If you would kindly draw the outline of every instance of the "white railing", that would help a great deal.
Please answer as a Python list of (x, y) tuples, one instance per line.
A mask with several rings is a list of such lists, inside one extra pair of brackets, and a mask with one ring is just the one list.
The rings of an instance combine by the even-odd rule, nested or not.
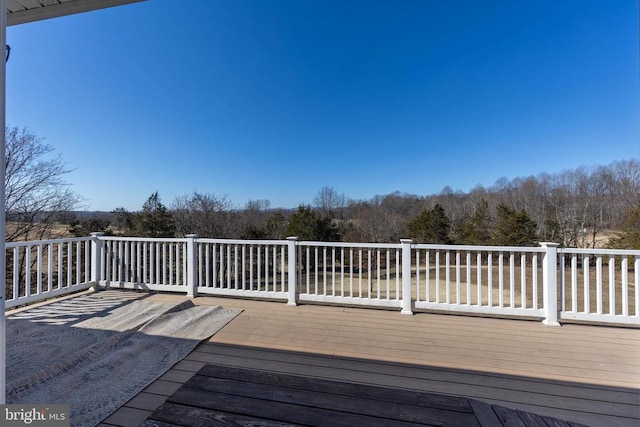
[(149, 238), (139, 238), (96, 236), (95, 247), (95, 261), (99, 267), (96, 271), (96, 277), (92, 278), (102, 286), (116, 288), (186, 292), (188, 285), (187, 278), (188, 272), (187, 249), (187, 239)]
[(419, 310), (542, 318), (545, 324), (557, 325), (560, 320), (640, 325), (640, 251), (557, 248), (558, 244), (542, 243), (540, 248), (413, 244), (410, 239), (393, 244), (298, 241), (294, 236), (285, 240), (251, 240), (201, 239), (194, 235), (173, 239), (109, 237), (94, 232), (91, 238), (83, 238), (7, 244), (7, 308), (98, 285), (100, 286), (186, 293), (189, 297), (204, 294), (282, 300), (293, 306), (301, 301), (337, 304), (400, 308), (406, 314)]
[(396, 244), (369, 244), (313, 242), (299, 242), (297, 245), (299, 301), (308, 301), (393, 307), (402, 307), (402, 290), (401, 247)]
[(425, 309), (507, 315), (544, 317), (542, 264), (545, 248), (461, 246), (416, 244), (412, 246), (414, 257), (411, 274), (415, 283), (415, 307)]
[(6, 244), (6, 260), (7, 270), (5, 299), (7, 308), (35, 302), (88, 288), (92, 285), (90, 272), (91, 237), (60, 239), (25, 242), (11, 242)]
[(196, 244), (197, 256), (197, 293), (224, 295), (258, 297), (278, 299), (286, 299), (288, 287), (288, 241), (199, 239)]
[(559, 250), (560, 299), (561, 303), (561, 319), (570, 320), (580, 320), (600, 322), (638, 323), (640, 302), (640, 251), (563, 248)]

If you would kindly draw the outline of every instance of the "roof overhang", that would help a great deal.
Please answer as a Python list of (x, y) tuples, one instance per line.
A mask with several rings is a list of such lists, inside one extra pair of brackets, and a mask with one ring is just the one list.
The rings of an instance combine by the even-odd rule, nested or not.
[(145, 0), (7, 0), (7, 26), (20, 24), (84, 12), (142, 1)]

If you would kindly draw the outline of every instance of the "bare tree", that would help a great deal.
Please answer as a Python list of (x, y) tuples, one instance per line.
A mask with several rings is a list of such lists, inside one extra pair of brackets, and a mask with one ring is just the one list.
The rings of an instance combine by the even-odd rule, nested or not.
[(6, 216), (7, 220), (6, 241), (14, 241), (24, 239), (41, 239), (48, 236), (58, 218), (65, 212), (76, 209), (81, 200), (80, 196), (71, 190), (70, 185), (63, 177), (70, 172), (60, 156), (47, 158), (55, 150), (26, 128), (7, 127), (5, 160), (6, 170), (5, 184), (6, 190)]
[(269, 231), (267, 225), (269, 218), (271, 204), (269, 200), (263, 199), (258, 199), (256, 200), (249, 200), (245, 205), (244, 210), (236, 214), (241, 230), (240, 237), (246, 239), (250, 239), (269, 238)]
[(365, 242), (396, 242), (402, 237), (402, 233), (405, 227), (406, 220), (400, 210), (404, 209), (402, 201), (402, 196), (396, 194), (389, 196), (376, 196), (369, 201), (351, 202), (349, 208), (349, 225), (348, 234), (353, 240)]
[(613, 174), (616, 180), (616, 189), (620, 196), (619, 203), (615, 203), (620, 209), (615, 218), (616, 222), (620, 221), (629, 211), (640, 204), (640, 160), (636, 159), (630, 159), (613, 163), (611, 166), (613, 170)]
[(318, 209), (323, 216), (332, 217), (334, 216), (336, 211), (345, 208), (345, 198), (344, 194), (339, 193), (331, 187), (324, 186), (317, 194), (314, 199), (314, 207)]
[(226, 196), (219, 196), (211, 194), (205, 194), (194, 192), (192, 195), (177, 197), (172, 205), (172, 213), (178, 235), (182, 235), (195, 233), (201, 237), (216, 238), (223, 238), (236, 237), (238, 230), (235, 230), (231, 216), (232, 205)]

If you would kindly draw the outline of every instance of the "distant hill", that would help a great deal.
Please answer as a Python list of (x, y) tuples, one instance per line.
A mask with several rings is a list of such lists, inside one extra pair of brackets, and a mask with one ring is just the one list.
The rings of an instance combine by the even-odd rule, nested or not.
[(84, 220), (93, 218), (102, 219), (109, 219), (111, 216), (111, 212), (103, 211), (70, 211), (69, 214), (74, 215), (79, 220)]

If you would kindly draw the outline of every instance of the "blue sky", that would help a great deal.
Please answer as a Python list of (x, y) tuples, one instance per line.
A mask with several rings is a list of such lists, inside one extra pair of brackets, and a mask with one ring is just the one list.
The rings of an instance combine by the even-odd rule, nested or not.
[(194, 191), (227, 196), (238, 207), (250, 199), (269, 199), (273, 207), (291, 207), (310, 202), (322, 187), (329, 186), (355, 200), (398, 191), (422, 195), (437, 193), (446, 185), (466, 192), (479, 184), (489, 187), (502, 177), (515, 178), (640, 157), (640, 88), (638, 2), (634, 0), (600, 1), (452, 1), (168, 0), (151, 1), (12, 27), (6, 33), (12, 49), (7, 68), (7, 124), (27, 128), (50, 143), (73, 171), (66, 178), (86, 201), (82, 206), (89, 210), (138, 209), (156, 189), (165, 205)]

